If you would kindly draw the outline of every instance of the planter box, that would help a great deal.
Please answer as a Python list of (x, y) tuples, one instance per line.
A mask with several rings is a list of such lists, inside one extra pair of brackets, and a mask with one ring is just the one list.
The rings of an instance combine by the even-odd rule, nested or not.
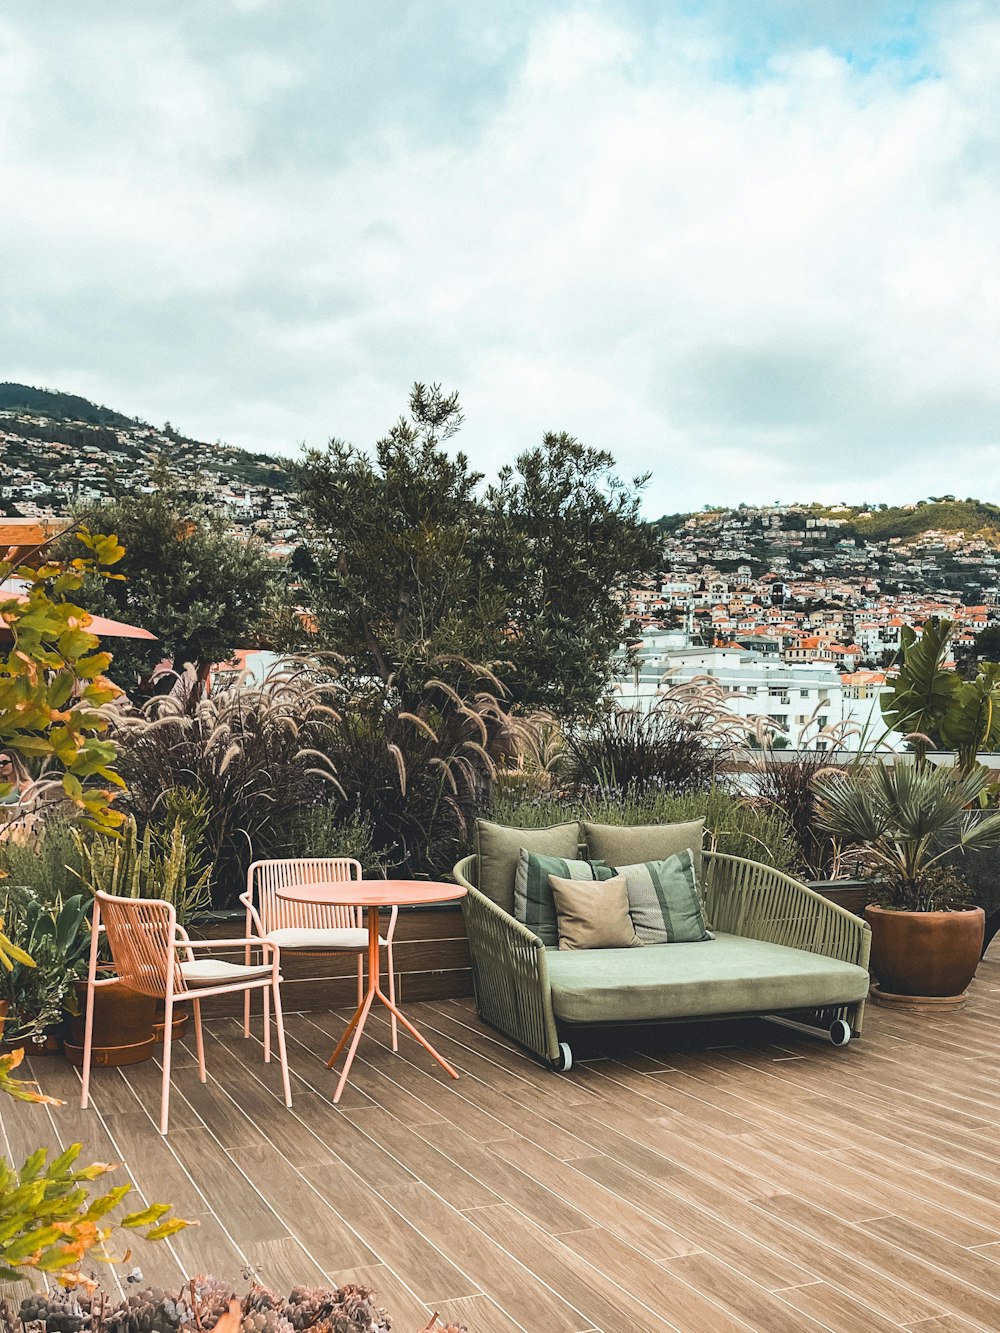
[[(402, 1003), (469, 996), (473, 992), (467, 939), (460, 904), (423, 908), (400, 908), (394, 939), (396, 996)], [(282, 958), (282, 1000), (286, 1012), (321, 1012), (354, 1006), (357, 1000), (357, 976), (355, 959), (349, 955), (306, 956), (288, 952)], [(212, 918), (191, 934), (199, 938), (231, 938), (244, 935), (245, 911), (229, 913), (212, 913)], [(207, 998), (202, 1006), (205, 1017), (243, 1014), (243, 996)], [(220, 951), (220, 955), (242, 962), (242, 951)], [(256, 996), (253, 1001), (254, 1012), (259, 1014), (262, 1001)]]
[(867, 880), (807, 881), (807, 886), (820, 894), (825, 898), (859, 917), (863, 916), (865, 907), (870, 903), (870, 887)]

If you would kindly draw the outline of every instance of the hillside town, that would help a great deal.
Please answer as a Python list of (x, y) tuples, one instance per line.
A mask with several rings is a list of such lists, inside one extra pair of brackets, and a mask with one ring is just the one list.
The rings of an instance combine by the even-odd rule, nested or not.
[(274, 558), (288, 557), (299, 543), (300, 531), (289, 476), (278, 459), (248, 453), (220, 442), (208, 444), (183, 437), (167, 423), (161, 428), (115, 416), (113, 425), (0, 408), (0, 514), (49, 520), (68, 514), (74, 506), (120, 494), (151, 492), (155, 472), (165, 465), (189, 493), (225, 514), (232, 534), (261, 540)]
[[(902, 629), (941, 616), (956, 622), (953, 653), (975, 655), (977, 634), (1000, 623), (1000, 543), (993, 527), (933, 526), (938, 513), (954, 514), (951, 497), (900, 506), (902, 532), (887, 530), (883, 506), (792, 504), (713, 509), (661, 519), (663, 562), (660, 574), (622, 593), (623, 663), (614, 687), (619, 702), (649, 708), (667, 681), (704, 673), (724, 680), (735, 710), (749, 719), (762, 718), (792, 747), (824, 747), (826, 729), (839, 726), (858, 737), (869, 733), (887, 672), (900, 650)], [(78, 505), (117, 494), (150, 492), (164, 466), (190, 495), (224, 515), (231, 535), (261, 541), (274, 559), (290, 558), (303, 539), (289, 471), (279, 459), (185, 438), (167, 422), (161, 429), (88, 404), (78, 417), (0, 406), (0, 512), (57, 526)], [(271, 655), (240, 650), (240, 667), (260, 675)]]
[(664, 538), (664, 571), (659, 577), (629, 591), (624, 608), (633, 633), (626, 645), (627, 662), (615, 689), (621, 702), (649, 708), (665, 683), (703, 673), (723, 680), (735, 711), (748, 718), (765, 718), (789, 746), (823, 749), (832, 743), (824, 731), (838, 726), (855, 749), (878, 725), (878, 697), (900, 648), (903, 626), (919, 627), (934, 616), (957, 622), (953, 652), (975, 654), (977, 634), (1000, 623), (1000, 554), (989, 535), (927, 528), (910, 537), (867, 538), (863, 533), (868, 509), (819, 512), (817, 506), (777, 505), (708, 511), (680, 518)]

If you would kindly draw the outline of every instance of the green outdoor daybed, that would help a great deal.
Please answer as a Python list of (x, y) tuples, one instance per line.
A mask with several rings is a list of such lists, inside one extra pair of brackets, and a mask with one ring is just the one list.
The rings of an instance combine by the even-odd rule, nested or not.
[[(513, 914), (513, 871), (520, 843), (532, 852), (586, 856), (585, 832), (578, 835), (584, 851), (566, 850), (573, 826), (563, 825), (551, 830), (517, 830), (486, 824), (477, 829), (477, 852), (455, 866), (454, 879), (468, 890), (463, 903), (479, 1017), (560, 1071), (573, 1063), (569, 1039), (580, 1027), (759, 1015), (809, 1029), (841, 1046), (860, 1034), (869, 984), (870, 929), (865, 922), (785, 874), (759, 863), (720, 853), (701, 852), (701, 885), (706, 917), (715, 938), (703, 942), (654, 944), (638, 948), (563, 950), (549, 947)], [(657, 833), (656, 827), (638, 830), (632, 859), (647, 859), (642, 836)], [(627, 828), (614, 831), (619, 858), (629, 854)], [(480, 834), (489, 828), (491, 844), (486, 851)]]

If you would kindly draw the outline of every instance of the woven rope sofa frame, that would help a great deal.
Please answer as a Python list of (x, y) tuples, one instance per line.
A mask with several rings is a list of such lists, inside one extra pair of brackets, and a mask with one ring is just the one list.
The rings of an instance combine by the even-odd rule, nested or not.
[[(569, 1054), (553, 1012), (546, 949), (539, 937), (476, 888), (477, 856), (470, 855), (457, 864), (453, 878), (468, 891), (463, 906), (471, 956), (473, 983), (478, 1013), (483, 1020), (556, 1068), (566, 1068)], [(789, 876), (764, 864), (721, 853), (703, 852), (706, 916), (716, 931), (785, 946), (868, 968), (871, 934), (868, 924)], [(757, 1015), (833, 1038), (838, 1045), (862, 1033), (865, 1001), (842, 1005)], [(752, 1016), (743, 1014), (708, 1014), (713, 1020)], [(689, 1021), (666, 1018), (655, 1022)]]

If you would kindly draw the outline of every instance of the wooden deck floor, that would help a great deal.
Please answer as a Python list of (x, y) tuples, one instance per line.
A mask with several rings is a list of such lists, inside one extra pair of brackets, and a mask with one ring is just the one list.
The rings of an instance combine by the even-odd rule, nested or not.
[[(865, 1039), (843, 1052), (764, 1024), (651, 1031), (595, 1049), (565, 1077), (544, 1070), (482, 1027), (469, 1001), (422, 1002), (411, 1011), (463, 1074), (454, 1084), (408, 1039), (394, 1057), (383, 1023), (361, 1048), (352, 1087), (337, 1109), (323, 1062), (344, 1019), (340, 1014), (289, 1017), (295, 1111), (281, 1106), (277, 1066), (264, 1067), (231, 1018), (210, 1023), (209, 1083), (201, 1087), (187, 1051), (178, 1070), (170, 1137), (161, 1141), (150, 1116), (157, 1102), (158, 1067), (96, 1073), (95, 1110), (2, 1106), (8, 1150), (17, 1158), (38, 1143), (84, 1140), (89, 1155), (123, 1161), (144, 1198), (166, 1200), (202, 1224), (167, 1245), (140, 1247), (135, 1255), (148, 1282), (179, 1285), (182, 1274), (212, 1269), (236, 1281), (247, 1268), (275, 1286), (358, 1278), (376, 1285), (399, 1333), (422, 1328), (434, 1310), (467, 1324), (472, 1333), (629, 1333), (659, 1330), (874, 1333), (903, 1328), (929, 1333), (1000, 1328), (1000, 959), (993, 950), (964, 1013), (931, 1019), (894, 1016), (873, 1007)], [(33, 1067), (46, 1089), (71, 1100), (78, 1096), (78, 1075), (60, 1060), (40, 1058)]]

